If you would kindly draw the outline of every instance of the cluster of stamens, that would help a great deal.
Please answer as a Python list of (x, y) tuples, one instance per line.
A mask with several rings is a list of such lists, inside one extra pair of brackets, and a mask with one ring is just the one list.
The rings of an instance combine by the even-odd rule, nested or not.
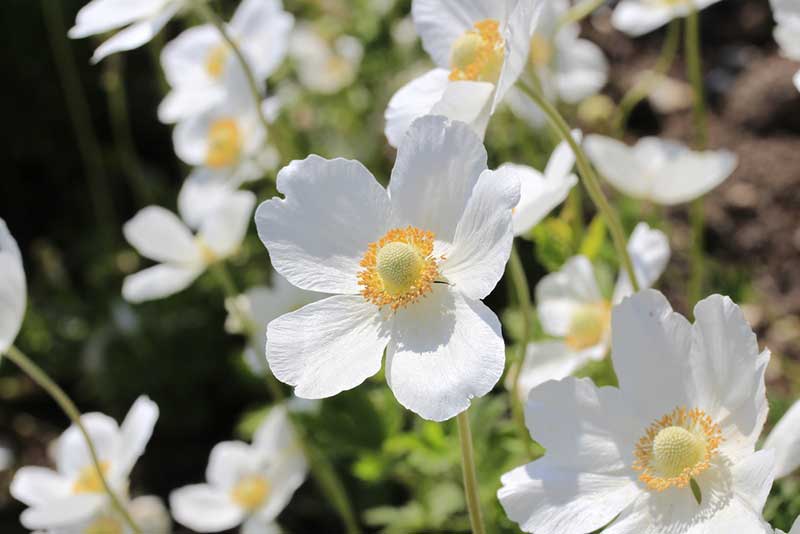
[(360, 264), (363, 269), (358, 275), (358, 283), (362, 287), (361, 294), (366, 300), (380, 307), (388, 306), (394, 311), (416, 301), (430, 292), (439, 274), (437, 260), (432, 256), (434, 245), (434, 233), (409, 226), (405, 228), (392, 229), (378, 241), (370, 244)]
[(653, 423), (646, 431), (635, 447), (635, 460), (632, 466), (634, 470), (641, 472), (639, 479), (650, 489), (660, 492), (672, 487), (685, 488), (693, 478), (708, 469), (722, 440), (721, 429), (703, 410), (695, 409), (677, 408), (670, 413)]
[(227, 44), (221, 43), (212, 48), (207, 55), (205, 62), (206, 71), (212, 79), (218, 79), (222, 76), (229, 53), (230, 53)]
[(454, 42), (451, 52), (451, 63), (452, 69), (449, 77), (450, 81), (481, 81), (496, 83), (499, 77), (504, 58), (505, 42), (499, 30), (499, 21), (492, 19), (487, 19), (476, 23), (473, 28), (463, 34)]
[[(100, 493), (104, 491), (103, 483), (99, 473), (94, 465), (89, 465), (81, 470), (72, 487), (72, 494)], [(110, 468), (108, 462), (100, 462), (100, 466), (104, 477)]]
[(208, 144), (206, 155), (206, 165), (213, 168), (217, 168), (226, 167), (236, 162), (240, 156), (242, 145), (242, 137), (237, 122), (231, 118), (223, 118), (217, 120), (210, 125), (207, 136)]
[(602, 341), (610, 325), (611, 313), (611, 307), (609, 302), (605, 301), (585, 304), (579, 307), (572, 316), (568, 332), (565, 338), (565, 344), (574, 350), (582, 350), (598, 344)]
[(265, 477), (254, 475), (245, 477), (238, 482), (232, 490), (231, 495), (232, 500), (246, 510), (251, 511), (258, 509), (266, 499), (270, 491), (270, 487)]

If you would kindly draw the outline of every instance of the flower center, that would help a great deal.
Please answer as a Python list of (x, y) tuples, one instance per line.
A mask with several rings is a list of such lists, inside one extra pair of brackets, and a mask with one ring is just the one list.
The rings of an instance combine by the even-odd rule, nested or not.
[(260, 507), (268, 495), (270, 490), (269, 482), (262, 476), (253, 475), (243, 478), (235, 485), (231, 493), (232, 500), (247, 511), (252, 511)]
[(492, 19), (486, 19), (475, 24), (473, 29), (468, 30), (454, 41), (451, 51), (451, 66), (450, 81), (456, 81), (462, 80), (496, 83), (499, 77), (504, 58), (505, 43), (499, 31), (499, 21)]
[(83, 532), (85, 534), (123, 534), (123, 527), (117, 519), (110, 517), (100, 517), (89, 525)]
[(431, 256), (434, 248), (434, 236), (432, 232), (427, 232), (410, 226), (404, 229), (393, 229), (375, 243), (370, 244), (360, 264), (363, 269), (358, 275), (359, 284), (362, 288), (361, 293), (364, 298), (380, 307), (389, 306), (394, 310), (414, 302), (431, 291), (432, 285), (439, 274), (436, 259)]
[(212, 48), (209, 52), (205, 60), (205, 65), (206, 71), (211, 78), (218, 79), (222, 76), (229, 53), (229, 49), (224, 43), (220, 43)]
[(531, 39), (529, 60), (534, 67), (542, 67), (550, 64), (554, 56), (554, 48), (552, 42), (546, 37), (538, 33), (535, 33)]
[[(104, 492), (104, 487), (100, 475), (93, 464), (82, 469), (74, 483), (72, 489), (72, 494), (100, 493)], [(108, 462), (99, 462), (103, 476), (107, 473), (110, 467)]]
[(565, 341), (566, 345), (574, 350), (582, 350), (594, 346), (601, 342), (607, 331), (610, 320), (610, 307), (608, 302), (604, 301), (594, 303), (586, 304), (579, 307), (572, 316), (568, 332)]
[(704, 411), (697, 409), (688, 411), (684, 408), (677, 408), (652, 424), (637, 444), (635, 450), (636, 459), (632, 467), (641, 473), (639, 478), (648, 488), (659, 492), (671, 487), (685, 488), (692, 479), (709, 468), (710, 462), (715, 455), (722, 440), (721, 429)]
[(206, 265), (210, 265), (214, 263), (220, 259), (218, 257), (214, 251), (206, 242), (202, 237), (198, 236), (195, 239), (195, 243), (199, 251), (202, 260)]
[(210, 126), (208, 132), (208, 147), (206, 155), (206, 165), (213, 168), (217, 168), (229, 166), (237, 161), (240, 156), (242, 145), (242, 139), (240, 130), (235, 120), (231, 118), (225, 118), (214, 121)]

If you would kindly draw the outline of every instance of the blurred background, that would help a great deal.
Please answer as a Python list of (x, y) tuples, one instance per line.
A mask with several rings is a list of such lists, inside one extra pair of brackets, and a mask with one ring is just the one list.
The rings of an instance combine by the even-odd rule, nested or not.
[[(68, 41), (66, 34), (84, 0), (3, 0), (0, 12), (4, 130), (0, 212), (22, 249), (29, 283), (29, 307), (17, 345), (51, 373), (85, 411), (102, 411), (120, 420), (139, 393), (151, 396), (162, 410), (155, 434), (133, 475), (132, 493), (166, 495), (177, 486), (202, 481), (209, 451), (220, 440), (249, 437), (270, 399), (262, 378), (251, 374), (241, 358), (245, 340), (225, 334), (223, 296), (212, 280), (204, 277), (189, 290), (164, 300), (133, 307), (120, 298), (123, 277), (142, 268), (141, 259), (122, 238), (121, 225), (148, 203), (175, 209), (177, 193), (188, 170), (174, 155), (170, 127), (159, 123), (155, 111), (166, 90), (158, 59), (162, 45), (193, 20), (175, 20), (148, 46), (89, 65), (97, 40)], [(711, 112), (711, 147), (732, 149), (740, 157), (737, 172), (705, 200), (709, 275), (704, 293), (720, 292), (742, 304), (761, 342), (774, 352), (768, 375), (771, 426), (800, 393), (800, 95), (790, 81), (798, 65), (780, 57), (771, 34), (774, 25), (767, 0), (725, 0), (701, 13), (705, 75)], [(333, 460), (367, 529), (395, 534), (469, 531), (461, 487), (457, 438), (453, 425), (424, 422), (401, 409), (379, 376), (365, 386), (323, 402), (321, 412), (306, 415), (314, 442)], [(303, 86), (290, 58), (270, 81), (267, 89), (287, 102), (271, 134), (281, 153), (281, 165), (310, 153), (359, 159), (385, 182), (395, 158), (383, 135), (383, 112), (394, 90), (431, 66), (414, 33), (409, 0), (285, 0), (286, 9), (324, 35), (352, 35), (362, 43), (365, 53), (352, 78), (330, 95)], [(0, 533), (25, 533), (17, 519), (23, 507), (7, 493), (14, 466), (48, 463), (48, 444), (66, 428), (68, 421), (46, 395), (9, 362), (0, 362), (0, 441), (14, 452), (12, 468), (0, 472)], [(515, 437), (504, 397), (493, 394), (477, 402), (472, 421), (488, 518), (504, 532), (515, 532), (493, 498), (501, 473), (520, 463), (523, 446)], [(664, 38), (663, 30), (633, 41), (611, 28), (605, 8), (583, 23), (583, 36), (601, 46), (611, 64), (610, 80), (603, 92), (615, 102), (634, 84), (637, 73), (655, 64)], [(627, 138), (659, 135), (688, 142), (692, 137), (691, 98), (680, 54), (665, 85), (633, 110)], [(674, 256), (660, 285), (679, 312), (690, 312), (685, 298), (690, 244), (686, 209), (643, 206), (607, 191), (621, 208), (628, 232), (640, 218), (668, 231)], [(493, 119), (486, 137), (491, 165), (512, 161), (542, 168), (557, 140), (549, 130), (534, 131), (504, 108)], [(531, 285), (578, 250), (564, 218), (551, 217), (525, 241), (521, 251)], [(337, 517), (313, 483), (307, 481), (278, 520), (290, 533), (342, 532)], [(786, 531), (800, 511), (800, 479), (796, 475), (776, 484), (766, 509), (767, 519)], [(267, 254), (252, 230), (233, 267), (240, 288), (268, 282)], [(502, 316), (509, 348), (520, 328), (515, 305), (502, 282), (487, 303)], [(606, 100), (596, 100), (564, 110), (585, 131), (604, 131)], [(606, 362), (583, 371), (603, 383), (615, 382)], [(597, 255), (607, 266), (609, 286), (616, 264), (608, 243)], [(238, 4), (231, 0), (213, 0), (212, 5), (227, 19)], [(253, 186), (262, 201), (276, 194), (268, 179)], [(587, 200), (582, 216), (587, 222), (593, 213)]]

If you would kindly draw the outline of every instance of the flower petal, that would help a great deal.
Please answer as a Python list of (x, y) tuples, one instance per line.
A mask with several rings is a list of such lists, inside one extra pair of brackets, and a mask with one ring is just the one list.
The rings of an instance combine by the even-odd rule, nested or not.
[(598, 135), (588, 135), (584, 144), (584, 147), (592, 162), (607, 181), (614, 187), (620, 191), (635, 198), (646, 198), (651, 191), (652, 181), (650, 174), (636, 155), (634, 149), (619, 141), (611, 138)]
[(131, 50), (143, 45), (150, 41), (167, 23), (177, 12), (180, 6), (178, 3), (171, 3), (159, 12), (145, 19), (135, 23), (120, 31), (100, 45), (95, 51), (92, 57), (92, 62), (97, 63), (109, 55), (117, 52)]
[(502, 374), (505, 362), (505, 350), (499, 321), (494, 313), (480, 301), (471, 299), (446, 287), (438, 287), (425, 298), (397, 312), (392, 325), (392, 337), (387, 350), (386, 379), (400, 404), (426, 419), (440, 421), (448, 419), (467, 409), (472, 398), (483, 396), (493, 388)]
[(0, 217), (0, 354), (4, 353), (13, 343), (20, 329), (25, 313), (27, 299), (26, 278), (20, 252), (17, 243), (9, 231), (4, 220)]
[(385, 113), (385, 119), (386, 123), (384, 132), (390, 145), (394, 147), (398, 147), (414, 120), (429, 114), (433, 108), (441, 99), (449, 85), (449, 72), (444, 69), (434, 69), (412, 80), (397, 91), (390, 100)]
[[(73, 424), (61, 435), (56, 443), (56, 463), (59, 473), (65, 476), (70, 477), (77, 475), (84, 469), (94, 465), (84, 437), (80, 430)], [(121, 436), (117, 422), (112, 418), (100, 413), (89, 413), (81, 416), (81, 421), (93, 443), (100, 461), (113, 461), (116, 453), (119, 449)]]
[(256, 513), (257, 517), (264, 522), (274, 521), (290, 502), (295, 492), (305, 481), (308, 471), (308, 464), (299, 444), (296, 442), (280, 451), (279, 461), (271, 463), (267, 472), (267, 479), (275, 482), (266, 501)]
[(205, 167), (200, 167), (194, 169), (184, 182), (178, 197), (178, 212), (182, 220), (191, 228), (197, 230), (210, 215), (220, 208), (236, 189), (238, 184), (226, 179), (218, 173)]
[(483, 140), (491, 114), (491, 98), (494, 93), (494, 85), (485, 82), (463, 81), (449, 82), (441, 98), (430, 111), (430, 115), (439, 115), (468, 124), (479, 137)]
[(216, 210), (212, 211), (202, 223), (198, 234), (219, 260), (229, 257), (238, 250), (246, 235), (256, 202), (256, 196), (250, 191), (236, 191), (229, 194)]
[(699, 152), (687, 151), (680, 157), (670, 161), (661, 169), (652, 185), (652, 199), (656, 202), (666, 205), (672, 205), (691, 201), (710, 191), (730, 176), (738, 165), (738, 158), (734, 153), (724, 150)]
[(256, 213), (256, 223), (260, 238), (269, 251), (273, 267), (293, 284), (303, 289), (332, 293), (360, 293), (357, 277), (360, 268), (359, 264), (370, 243), (378, 240), (388, 229), (386, 225), (389, 218), (390, 206), (386, 192), (368, 171), (358, 162), (341, 159), (326, 160), (317, 156), (310, 156), (302, 161), (294, 161), (278, 173), (277, 190), (285, 195), (285, 199), (274, 198), (261, 204)]
[(764, 443), (763, 449), (773, 449), (776, 455), (775, 478), (781, 478), (790, 474), (800, 466), (800, 401), (796, 401), (793, 405), (784, 415), (770, 433)]
[(480, 175), (487, 167), (487, 153), (480, 139), (465, 123), (451, 122), (440, 116), (426, 116), (414, 122), (399, 148), (389, 187), (389, 194), (391, 198), (393, 227), (402, 227), (411, 225), (434, 233), (438, 241), (452, 242), (458, 224)]
[[(635, 228), (628, 242), (627, 249), (631, 258), (638, 283), (640, 288), (647, 288), (652, 286), (665, 270), (671, 254), (668, 238), (664, 233), (656, 229), (652, 229), (645, 223), (639, 223)], [(614, 291), (612, 302), (618, 303), (626, 296), (633, 294), (633, 289), (626, 269), (621, 269)]]
[(233, 528), (241, 524), (245, 517), (245, 512), (233, 503), (232, 499), (228, 495), (205, 484), (200, 484), (182, 487), (172, 492), (169, 499), (171, 511), (174, 519), (179, 523), (197, 532), (219, 532)]
[(504, 164), (500, 169), (508, 168), (514, 170), (520, 178), (521, 188), (520, 201), (514, 211), (513, 217), (514, 235), (522, 235), (527, 233), (550, 213), (553, 209), (564, 201), (571, 190), (577, 183), (577, 177), (573, 174), (563, 174), (543, 175), (534, 169), (525, 165), (509, 164)]
[(355, 387), (380, 370), (383, 351), (388, 341), (388, 332), (381, 318), (378, 308), (359, 295), (338, 295), (309, 304), (299, 310), (276, 319), (268, 325), (266, 353), (270, 368), (278, 379), (295, 387), (295, 394), (299, 397), (312, 399), (328, 397)]
[(281, 0), (243, 0), (239, 5), (230, 22), (231, 31), (237, 36), (251, 68), (259, 79), (267, 78), (280, 66), (287, 54), (290, 41), (290, 34), (294, 24), (294, 17), (283, 9)]
[(674, 9), (666, 6), (662, 7), (656, 4), (655, 5), (637, 0), (623, 0), (617, 6), (613, 13), (611, 20), (612, 25), (618, 30), (628, 34), (633, 37), (637, 37), (650, 32), (664, 25), (677, 16), (679, 16)]
[(210, 454), (209, 461), (206, 471), (206, 480), (215, 489), (227, 492), (233, 488), (241, 478), (258, 470), (259, 466), (259, 456), (256, 450), (246, 443), (239, 441), (227, 441), (216, 444)]
[(128, 302), (137, 303), (164, 298), (177, 293), (187, 288), (203, 272), (203, 268), (199, 266), (184, 267), (175, 265), (161, 264), (146, 269), (132, 275), (127, 276), (123, 282), (122, 295)]
[(48, 502), (69, 496), (71, 492), (71, 484), (58, 473), (48, 468), (33, 466), (25, 466), (16, 471), (10, 486), (11, 496), (29, 506), (46, 506)]
[[(606, 349), (605, 345), (599, 345), (586, 350), (574, 351), (560, 341), (542, 341), (544, 342), (529, 343), (526, 348), (526, 353), (519, 377), (519, 389), (520, 401), (524, 403), (532, 389), (550, 380), (560, 380), (569, 376), (592, 360), (600, 359), (605, 355)], [(512, 375), (508, 375), (510, 379)]]
[(107, 502), (107, 495), (100, 493), (87, 494), (73, 495), (55, 500), (50, 500), (46, 504), (29, 508), (24, 511), (20, 517), (20, 521), (23, 526), (31, 530), (44, 529), (54, 529), (60, 527), (67, 527), (89, 519), (99, 511)]
[(558, 48), (558, 56), (557, 69), (555, 80), (559, 97), (565, 102), (575, 104), (588, 97), (598, 93), (607, 82), (609, 66), (602, 50), (591, 41), (584, 39), (575, 39), (570, 41), (568, 46)]
[(476, 185), (458, 224), (452, 245), (448, 250), (447, 257), (441, 264), (441, 272), (456, 290), (473, 299), (484, 299), (494, 288), (503, 275), (510, 253), (514, 237), (511, 224), (513, 207), (519, 203), (519, 178), (513, 168), (502, 168), (496, 171), (483, 171)]
[(70, 38), (76, 39), (107, 32), (126, 25), (137, 20), (147, 17), (157, 12), (168, 0), (141, 0), (134, 2), (127, 0), (92, 0), (79, 10), (76, 16), (76, 24), (67, 32)]
[[(544, 1), (516, 1), (512, 0), (498, 1), (489, 0), (495, 5), (494, 9), (502, 9), (508, 14), (505, 20), (506, 56), (498, 82), (491, 110), (491, 114), (495, 111), (500, 102), (504, 99), (508, 92), (516, 83), (526, 67), (530, 49), (531, 39), (541, 14)], [(503, 18), (497, 19), (502, 22)]]
[(114, 466), (120, 473), (122, 477), (127, 478), (131, 470), (138, 459), (143, 453), (150, 439), (159, 416), (159, 408), (148, 396), (140, 396), (134, 403), (125, 418), (120, 428), (121, 434), (119, 455)]
[(130, 244), (143, 256), (158, 262), (190, 264), (199, 261), (199, 254), (193, 235), (187, 226), (173, 213), (159, 206), (150, 206), (141, 210), (129, 221), (123, 227), (123, 234)]
[(576, 256), (569, 259), (559, 271), (547, 275), (540, 280), (536, 287), (537, 312), (544, 332), (551, 336), (562, 337), (567, 336), (576, 309), (582, 304), (599, 303), (604, 299), (598, 287), (591, 262), (585, 256)]
[(275, 522), (265, 522), (257, 517), (252, 517), (245, 522), (241, 527), (240, 534), (282, 534), (282, 530)]

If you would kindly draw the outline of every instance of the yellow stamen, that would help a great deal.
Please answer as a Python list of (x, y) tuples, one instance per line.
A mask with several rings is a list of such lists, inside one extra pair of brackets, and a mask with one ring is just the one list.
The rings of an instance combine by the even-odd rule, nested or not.
[(223, 118), (217, 120), (210, 125), (208, 132), (208, 147), (206, 155), (206, 165), (210, 167), (217, 168), (229, 166), (233, 164), (239, 159), (242, 147), (242, 137), (237, 122), (231, 118)]
[(83, 532), (83, 534), (123, 534), (124, 530), (122, 524), (117, 519), (110, 517), (100, 517), (89, 525)]
[(199, 236), (195, 238), (195, 242), (198, 248), (201, 257), (203, 261), (206, 265), (210, 265), (214, 263), (220, 259), (216, 254), (206, 242), (203, 238)]
[(531, 39), (529, 56), (531, 64), (535, 67), (541, 67), (550, 64), (554, 56), (554, 47), (550, 39), (538, 33), (535, 33)]
[(594, 303), (586, 304), (579, 307), (572, 317), (567, 336), (565, 338), (566, 345), (574, 350), (582, 350), (591, 347), (600, 343), (606, 334), (610, 323), (611, 311), (610, 304), (606, 301), (602, 301)]
[(230, 53), (227, 44), (221, 43), (212, 48), (208, 54), (205, 61), (205, 68), (210, 77), (214, 79), (218, 79), (222, 76), (229, 53)]
[(252, 511), (260, 507), (267, 497), (270, 491), (270, 486), (266, 479), (262, 476), (249, 476), (240, 480), (234, 487), (231, 494), (233, 501), (248, 511)]
[[(100, 475), (93, 464), (82, 469), (74, 483), (72, 489), (72, 494), (101, 493), (105, 490)], [(110, 467), (108, 462), (100, 462), (101, 471), (105, 477)]]
[(632, 466), (634, 470), (641, 472), (639, 478), (649, 489), (661, 492), (671, 487), (683, 488), (689, 485), (691, 479), (708, 469), (722, 439), (720, 427), (702, 410), (694, 409), (688, 411), (684, 408), (677, 408), (647, 428), (645, 434), (636, 445), (635, 454), (637, 458)]
[(359, 284), (362, 288), (361, 293), (365, 299), (380, 307), (389, 306), (393, 311), (416, 301), (431, 291), (433, 283), (439, 275), (437, 261), (432, 256), (434, 244), (434, 236), (432, 232), (427, 232), (410, 226), (404, 229), (392, 229), (378, 241), (369, 245), (366, 253), (360, 264), (363, 269), (358, 275)]
[(494, 83), (498, 80), (504, 59), (505, 42), (499, 31), (499, 21), (492, 19), (486, 19), (475, 24), (474, 29), (470, 29), (456, 39), (451, 50), (451, 67), (450, 80), (484, 81)]

